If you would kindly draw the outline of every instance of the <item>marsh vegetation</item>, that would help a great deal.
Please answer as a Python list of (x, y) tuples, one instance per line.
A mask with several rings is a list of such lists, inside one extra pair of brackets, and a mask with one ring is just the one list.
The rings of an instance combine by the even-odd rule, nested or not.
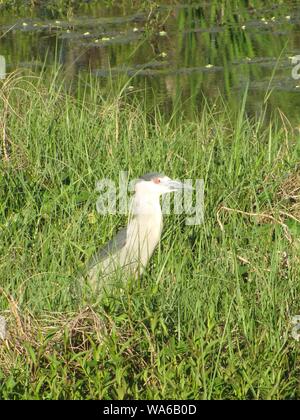
[[(178, 2), (151, 3), (121, 2), (68, 2), (68, 7), (62, 7), (60, 1), (30, 2), (32, 8), (25, 8), (16, 1), (0, 2), (0, 54), (6, 57), (8, 75), (0, 84), (0, 313), (7, 319), (8, 335), (0, 344), (0, 399), (132, 398), (195, 399), (299, 399), (299, 343), (291, 337), (291, 317), (299, 314), (300, 234), (299, 100), (297, 82), (292, 78), (289, 56), (297, 54), (296, 44), (300, 17), (294, 2), (284, 1), (277, 6), (254, 0), (250, 2), (210, 2), (197, 5)], [(202, 226), (186, 226), (181, 216), (166, 216), (163, 238), (143, 278), (110, 295), (74, 298), (70, 291), (75, 275), (98, 246), (105, 243), (127, 219), (121, 215), (100, 216), (96, 210), (95, 181), (108, 177), (118, 184), (120, 170), (127, 170), (132, 178), (151, 170), (162, 171), (175, 178), (205, 179), (205, 217)]]

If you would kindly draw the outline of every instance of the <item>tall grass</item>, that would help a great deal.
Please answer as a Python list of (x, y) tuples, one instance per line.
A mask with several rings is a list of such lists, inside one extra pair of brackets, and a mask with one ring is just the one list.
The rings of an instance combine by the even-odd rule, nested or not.
[[(220, 98), (213, 104), (207, 103), (202, 113), (187, 117), (175, 109), (169, 117), (164, 117), (159, 104), (149, 108), (143, 92), (128, 93), (125, 88), (118, 93), (105, 96), (97, 84), (91, 80), (90, 87), (76, 97), (68, 94), (55, 76), (51, 81), (15, 74), (1, 84), (1, 133), (0, 200), (0, 312), (8, 321), (8, 338), (0, 344), (0, 399), (51, 398), (181, 398), (288, 399), (299, 398), (299, 344), (291, 338), (290, 316), (299, 313), (299, 166), (299, 136), (279, 114), (266, 123), (263, 110), (256, 119), (250, 119), (244, 111), (246, 95), (238, 113), (231, 111)], [(96, 211), (95, 182), (103, 177), (118, 181), (119, 170), (128, 170), (131, 178), (154, 169), (176, 178), (203, 178), (205, 182), (205, 220), (201, 226), (186, 226), (180, 216), (166, 216), (163, 238), (145, 275), (138, 282), (130, 282), (126, 288), (98, 299), (74, 301), (70, 292), (75, 275), (95, 248), (103, 244), (126, 220), (126, 216), (100, 216)]]

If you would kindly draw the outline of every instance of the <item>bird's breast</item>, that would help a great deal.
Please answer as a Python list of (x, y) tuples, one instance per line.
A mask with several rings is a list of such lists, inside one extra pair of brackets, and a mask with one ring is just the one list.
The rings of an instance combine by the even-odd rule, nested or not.
[(128, 227), (126, 248), (130, 259), (134, 258), (138, 258), (139, 262), (144, 266), (146, 265), (160, 239), (162, 231), (162, 215), (156, 214), (154, 215), (150, 214), (146, 214), (136, 218), (132, 221)]

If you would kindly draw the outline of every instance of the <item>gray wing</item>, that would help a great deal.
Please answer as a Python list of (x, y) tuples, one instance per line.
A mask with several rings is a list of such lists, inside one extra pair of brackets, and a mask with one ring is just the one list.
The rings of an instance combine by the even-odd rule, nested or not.
[(104, 245), (104, 247), (99, 250), (92, 256), (87, 265), (87, 270), (91, 269), (106, 258), (114, 254), (126, 245), (127, 229), (126, 227), (118, 231), (114, 238), (113, 238), (108, 242)]

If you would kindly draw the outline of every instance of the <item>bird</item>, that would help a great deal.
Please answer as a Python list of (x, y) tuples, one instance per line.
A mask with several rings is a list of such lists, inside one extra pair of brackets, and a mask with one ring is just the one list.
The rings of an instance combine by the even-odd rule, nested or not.
[(152, 172), (142, 176), (136, 181), (129, 212), (128, 225), (120, 230), (113, 238), (90, 258), (86, 267), (85, 278), (88, 284), (95, 290), (107, 283), (106, 279), (111, 277), (116, 273), (120, 272), (122, 276), (132, 276), (136, 278), (142, 275), (153, 253), (161, 238), (163, 227), (163, 216), (160, 201), (160, 197), (165, 194), (185, 189), (192, 189), (192, 187), (179, 181), (170, 178), (162, 173)]

